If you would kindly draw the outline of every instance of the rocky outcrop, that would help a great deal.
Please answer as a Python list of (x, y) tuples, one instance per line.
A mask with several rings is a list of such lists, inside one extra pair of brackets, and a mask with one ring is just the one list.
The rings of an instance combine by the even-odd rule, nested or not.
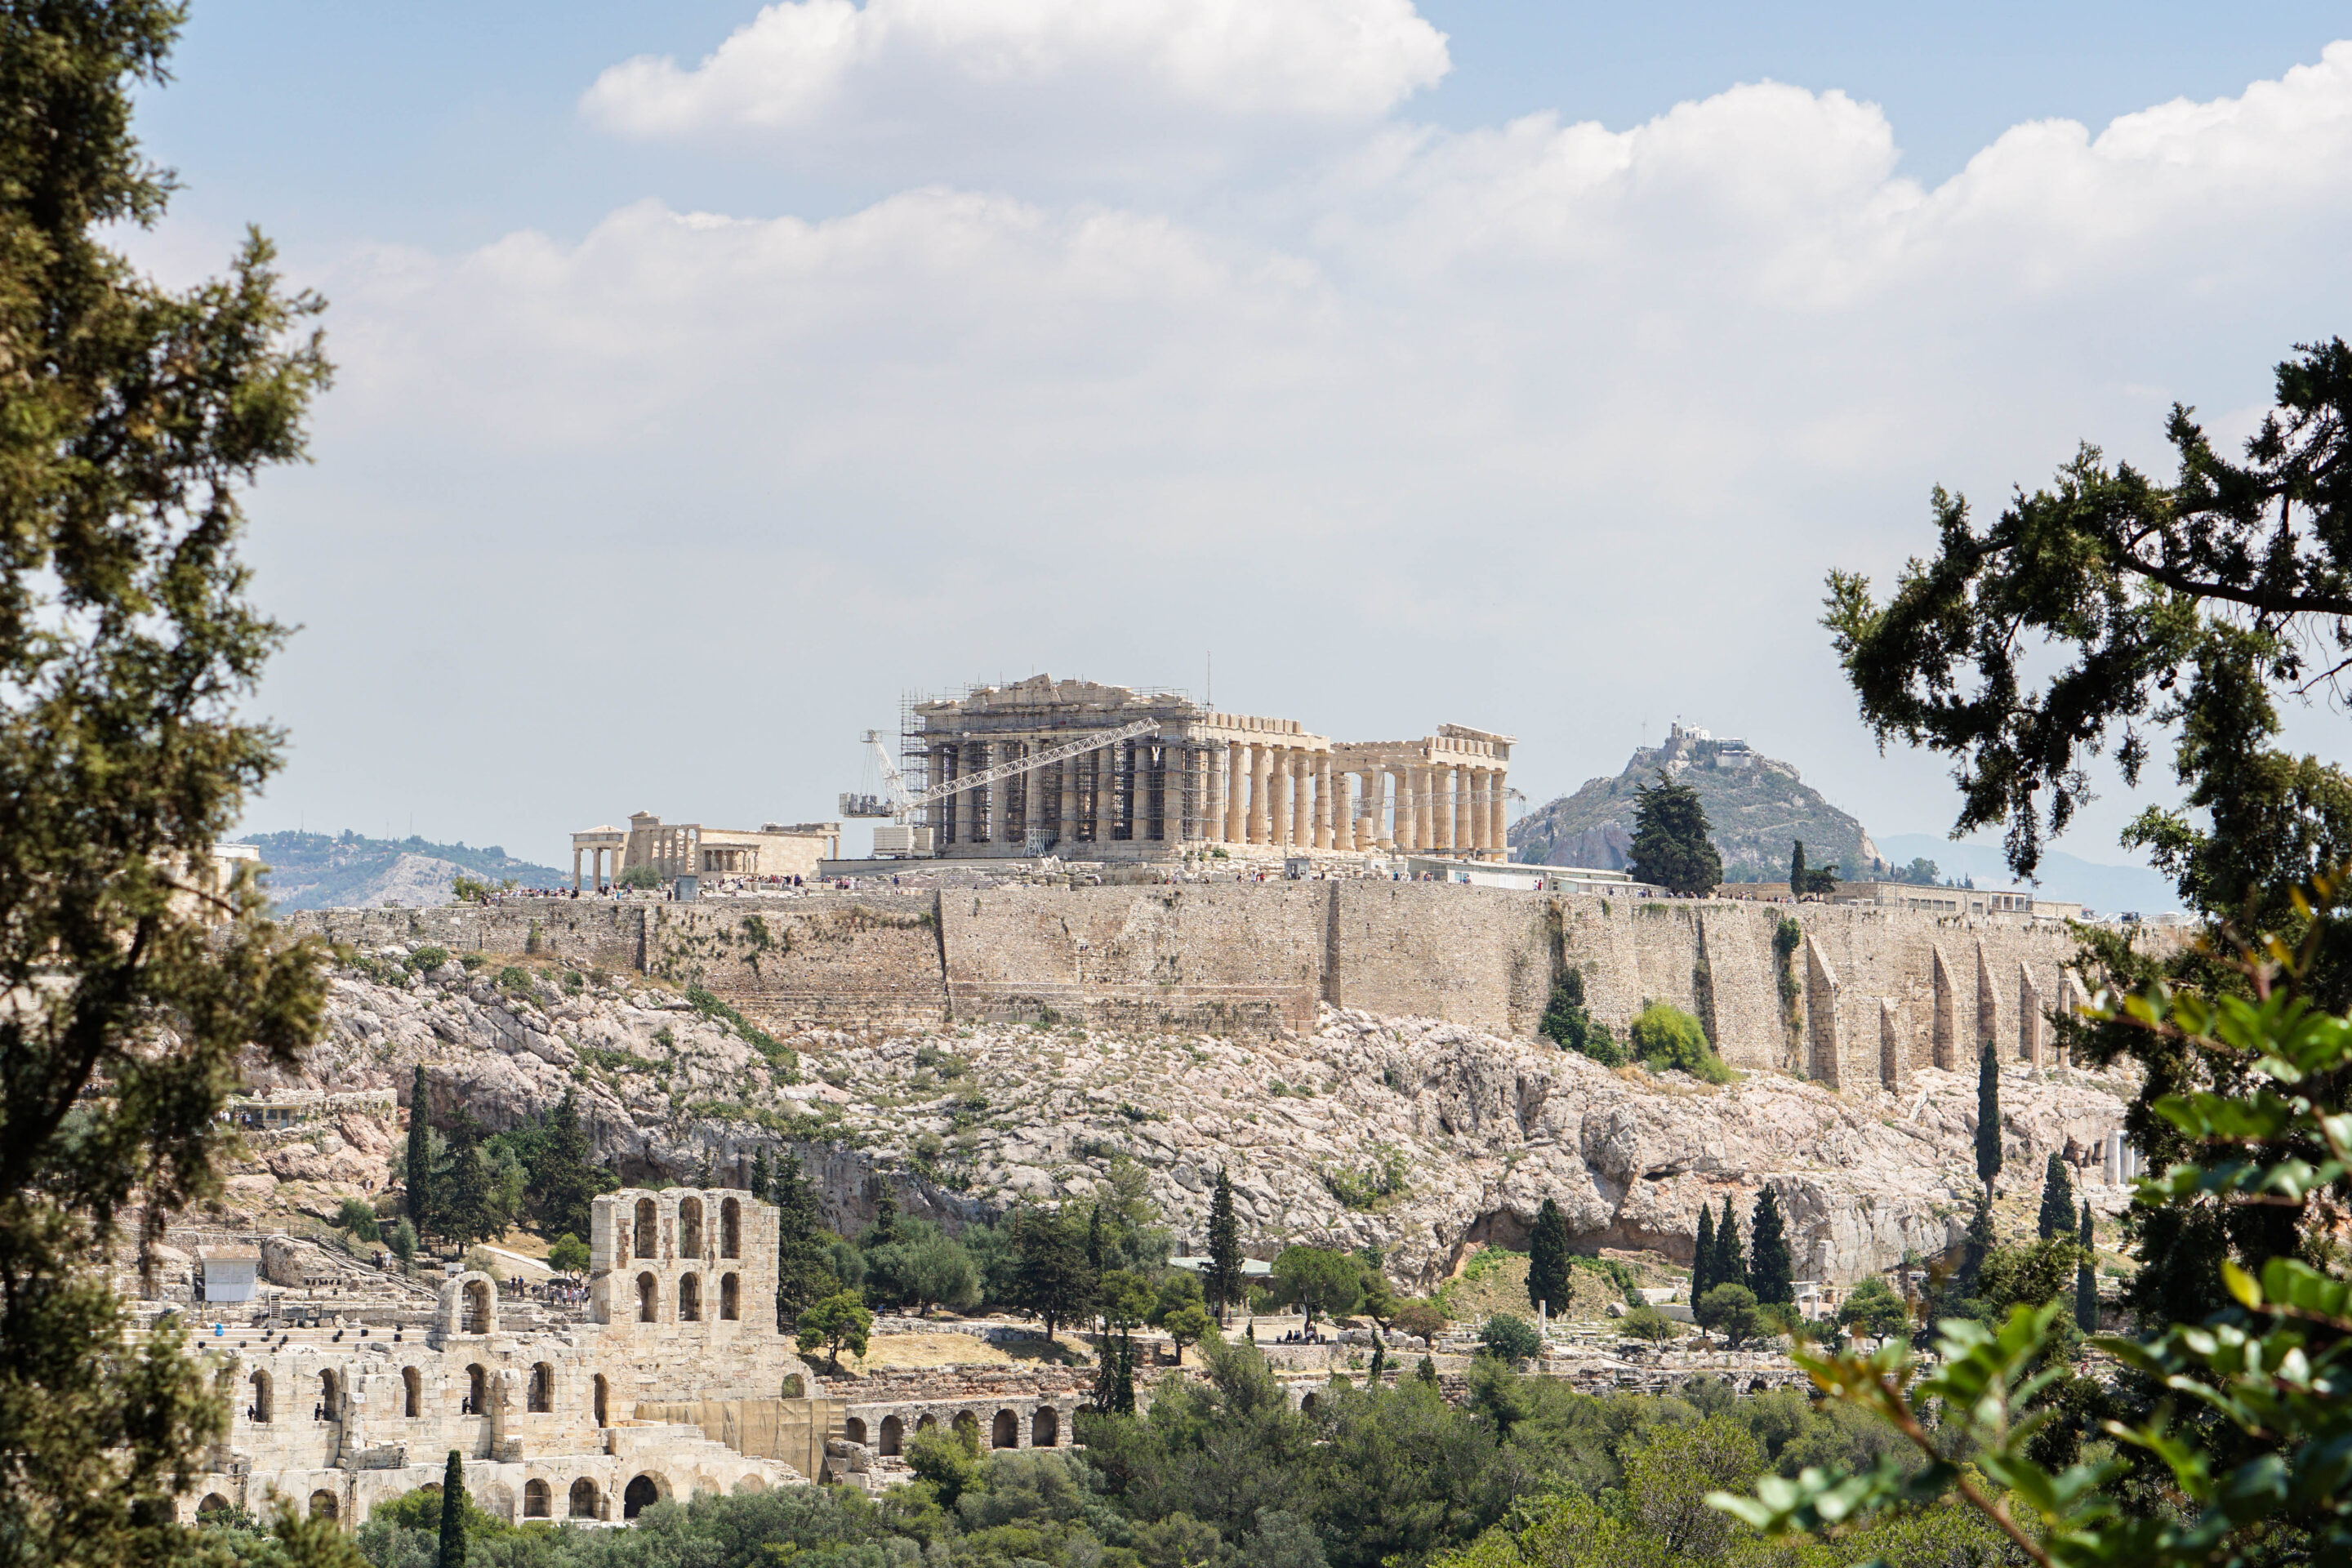
[[(1314, 1029), (1250, 1039), (1010, 1024), (875, 1036), (810, 1032), (777, 1047), (656, 985), (597, 984), (574, 970), (467, 972), (452, 963), (419, 978), (383, 964), (334, 981), (328, 1037), (301, 1068), (299, 1088), (409, 1091), (413, 1064), (426, 1066), (428, 1113), (444, 1121), (462, 1108), (494, 1129), (513, 1125), (572, 1091), (598, 1144), (624, 1180), (741, 1179), (756, 1149), (791, 1142), (823, 1185), (835, 1224), (860, 1224), (887, 1182), (906, 1208), (956, 1222), (1092, 1191), (1116, 1162), (1130, 1162), (1185, 1248), (1202, 1245), (1210, 1192), (1222, 1168), (1233, 1180), (1245, 1237), (1264, 1256), (1292, 1241), (1381, 1248), (1400, 1281), (1426, 1288), (1483, 1242), (1519, 1243), (1546, 1197), (1559, 1203), (1581, 1245), (1654, 1249), (1686, 1261), (1700, 1205), (1774, 1187), (1789, 1221), (1799, 1277), (1844, 1279), (1957, 1243), (1974, 1187), (1975, 1075), (1921, 1068), (1901, 1097), (1759, 1072), (1724, 1088), (1601, 1065), (1543, 1044), (1503, 1039), (1458, 1025), (1324, 1008)], [(2003, 1139), (2009, 1168), (2029, 1197), (2052, 1151), (2078, 1162), (2078, 1189), (2110, 1213), (2126, 1194), (2098, 1183), (2095, 1151), (2120, 1121), (2127, 1085), (2105, 1076), (2018, 1068), (2003, 1076)], [(341, 1182), (382, 1183), (394, 1140), (383, 1126), (295, 1131), (252, 1163), (232, 1192), (257, 1202), (272, 1175), (299, 1173), (304, 1206), (330, 1213)]]

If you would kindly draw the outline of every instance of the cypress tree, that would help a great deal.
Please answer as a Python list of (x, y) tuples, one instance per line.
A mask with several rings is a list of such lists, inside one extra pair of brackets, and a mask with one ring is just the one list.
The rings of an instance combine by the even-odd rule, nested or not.
[(1961, 1263), (1955, 1280), (1955, 1293), (1963, 1299), (1975, 1295), (1983, 1261), (1997, 1242), (1990, 1209), (1990, 1190), (1978, 1195), (1975, 1211), (1964, 1238)]
[(1710, 893), (1722, 879), (1722, 858), (1709, 838), (1709, 824), (1696, 787), (1675, 782), (1661, 768), (1655, 786), (1637, 785), (1630, 871), (1636, 881), (1653, 883), (1686, 896)]
[(1793, 1303), (1792, 1263), (1775, 1191), (1768, 1184), (1758, 1199), (1752, 1214), (1751, 1265), (1748, 1282), (1759, 1304)]
[(436, 1568), (463, 1568), (466, 1561), (465, 1514), (467, 1500), (463, 1464), (458, 1449), (448, 1451), (442, 1489)]
[(2075, 1213), (2071, 1179), (2064, 1162), (2059, 1153), (2053, 1152), (2048, 1159), (2038, 1221), (2038, 1237), (2044, 1241), (2064, 1235), (2075, 1228)]
[(1693, 1258), (1690, 1300), (1695, 1305), (1715, 1283), (1714, 1271), (1716, 1261), (1716, 1232), (1712, 1208), (1702, 1203)]
[(415, 1228), (422, 1234), (433, 1230), (432, 1171), (429, 1122), (426, 1113), (426, 1079), (424, 1065), (415, 1065), (412, 1083), (411, 1115), (406, 1151), (404, 1184), (404, 1209)]
[(1806, 885), (1806, 867), (1803, 846), (1801, 840), (1792, 841), (1792, 852), (1790, 871), (1790, 886), (1792, 898), (1801, 900), (1804, 895)]
[[(768, 1200), (772, 1180), (766, 1149), (762, 1146), (755, 1151), (751, 1173), (750, 1190), (754, 1196), (762, 1201)], [(571, 1094), (567, 1089), (567, 1100)]]
[(1570, 1297), (1570, 1235), (1565, 1219), (1553, 1198), (1544, 1199), (1530, 1237), (1529, 1266), (1527, 1286), (1530, 1304), (1547, 1303), (1555, 1314), (1566, 1308)]
[(835, 1292), (839, 1285), (827, 1264), (815, 1190), (804, 1175), (799, 1158), (789, 1150), (782, 1151), (771, 1173), (769, 1198), (779, 1211), (777, 1313), (780, 1328), (793, 1322), (802, 1310)]
[(1208, 1226), (1208, 1293), (1222, 1326), (1231, 1305), (1242, 1299), (1244, 1276), (1232, 1186), (1225, 1170), (1221, 1166), (1213, 1196)]
[(2081, 1207), (2078, 1240), (2083, 1251), (2076, 1282), (2075, 1316), (2078, 1327), (2086, 1334), (2096, 1333), (2098, 1327), (2099, 1304), (2095, 1266), (2095, 1236), (2093, 1213), (2086, 1201)]
[(571, 1234), (586, 1237), (593, 1229), (593, 1199), (613, 1184), (610, 1175), (594, 1162), (594, 1143), (579, 1119), (574, 1091), (569, 1089), (548, 1117), (545, 1142), (531, 1167), (532, 1208), (541, 1232), (548, 1235)]
[(1749, 1285), (1748, 1268), (1731, 1195), (1726, 1194), (1717, 1234), (1717, 1262), (1711, 1272), (1710, 1287), (1727, 1284)]
[(1386, 1365), (1385, 1339), (1376, 1337), (1370, 1369), (1369, 1388), (1378, 1389), (1381, 1386)]
[(859, 1241), (861, 1247), (868, 1249), (894, 1243), (898, 1237), (897, 1226), (898, 1209), (893, 1191), (885, 1184), (876, 1202), (874, 1220)]
[(1985, 1189), (1986, 1202), (1990, 1205), (1994, 1183), (2003, 1165), (2000, 1136), (2000, 1069), (1994, 1045), (1989, 1040), (1983, 1044), (1979, 1067), (1978, 1124), (1975, 1138), (1976, 1168)]

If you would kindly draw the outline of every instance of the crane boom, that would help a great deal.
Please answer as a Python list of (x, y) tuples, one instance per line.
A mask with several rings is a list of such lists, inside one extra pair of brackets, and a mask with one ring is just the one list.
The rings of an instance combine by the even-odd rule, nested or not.
[(842, 795), (844, 815), (871, 816), (887, 816), (902, 822), (918, 811), (962, 792), (985, 786), (1000, 780), (1145, 735), (1159, 728), (1157, 721), (1138, 721), (1113, 731), (1100, 731), (942, 784), (918, 795), (909, 795), (899, 770), (891, 763), (877, 731), (866, 731), (866, 740), (881, 760), (883, 783), (888, 794), (887, 805), (872, 796)]

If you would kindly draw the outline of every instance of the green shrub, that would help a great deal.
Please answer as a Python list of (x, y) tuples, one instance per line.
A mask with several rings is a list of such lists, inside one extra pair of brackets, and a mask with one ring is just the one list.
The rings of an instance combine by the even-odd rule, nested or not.
[(346, 1198), (341, 1204), (333, 1223), (338, 1228), (347, 1231), (355, 1241), (373, 1243), (381, 1238), (375, 1213), (368, 1205), (356, 1198)]
[(408, 967), (416, 973), (425, 973), (439, 967), (448, 962), (450, 955), (447, 950), (437, 946), (427, 945), (419, 948), (410, 954), (406, 962)]
[(1713, 1048), (1697, 1019), (1667, 1002), (1653, 999), (1629, 1026), (1629, 1038), (1636, 1057), (1643, 1065), (1656, 1070), (1677, 1070), (1711, 1083), (1728, 1083), (1732, 1073)]
[(1622, 1065), (1625, 1058), (1606, 1026), (1591, 1018), (1586, 1008), (1582, 973), (1573, 967), (1565, 969), (1555, 980), (1549, 1000), (1538, 1026), (1538, 1032), (1563, 1047), (1612, 1068)]
[(642, 864), (625, 868), (616, 879), (615, 885), (620, 888), (652, 890), (661, 888), (663, 879), (658, 872), (651, 866)]
[(1631, 1309), (1618, 1323), (1622, 1337), (1654, 1343), (1667, 1342), (1678, 1336), (1681, 1331), (1676, 1323), (1655, 1307), (1645, 1304)]
[(495, 984), (502, 989), (527, 993), (533, 989), (532, 976), (528, 971), (519, 966), (508, 965), (500, 969), (495, 979)]
[(469, 973), (478, 970), (488, 962), (486, 956), (477, 952), (460, 955), (459, 962), (462, 967)]

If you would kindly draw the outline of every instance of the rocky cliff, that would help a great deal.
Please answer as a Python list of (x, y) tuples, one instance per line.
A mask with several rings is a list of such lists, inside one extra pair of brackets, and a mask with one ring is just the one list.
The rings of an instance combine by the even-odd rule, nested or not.
[[(1382, 1247), (1401, 1281), (1426, 1288), (1483, 1241), (1518, 1242), (1546, 1196), (1559, 1202), (1580, 1242), (1687, 1256), (1700, 1204), (1774, 1186), (1789, 1214), (1800, 1276), (1846, 1279), (1957, 1241), (1973, 1182), (1974, 1077), (1923, 1068), (1902, 1099), (1759, 1071), (1723, 1089), (1622, 1068), (1457, 1025), (1323, 1007), (1312, 1028), (1247, 1037), (1003, 1023), (868, 1036), (812, 1030), (780, 1044), (732, 1022), (705, 996), (541, 960), (404, 973), (395, 949), (337, 974), (327, 1038), (290, 1080), (253, 1067), (254, 1087), (408, 1094), (415, 1063), (427, 1067), (428, 1114), (444, 1121), (461, 1107), (495, 1129), (512, 1125), (572, 1090), (601, 1149), (624, 1180), (742, 1177), (756, 1149), (790, 1142), (823, 1181), (833, 1220), (854, 1228), (887, 1183), (907, 1209), (958, 1221), (1088, 1190), (1116, 1158), (1133, 1159), (1186, 1246), (1199, 1246), (1216, 1171), (1231, 1173), (1248, 1243), (1263, 1256), (1293, 1240)], [(257, 1142), (229, 1198), (257, 1219), (277, 1208), (331, 1214), (341, 1197), (383, 1187), (401, 1117), (359, 1099)], [(2068, 1155), (2093, 1205), (2112, 1213), (2125, 1194), (2099, 1184), (2096, 1147), (2121, 1121), (2123, 1084), (2094, 1074), (2014, 1068), (2003, 1077), (2004, 1145), (2028, 1205), (2049, 1152)]]

